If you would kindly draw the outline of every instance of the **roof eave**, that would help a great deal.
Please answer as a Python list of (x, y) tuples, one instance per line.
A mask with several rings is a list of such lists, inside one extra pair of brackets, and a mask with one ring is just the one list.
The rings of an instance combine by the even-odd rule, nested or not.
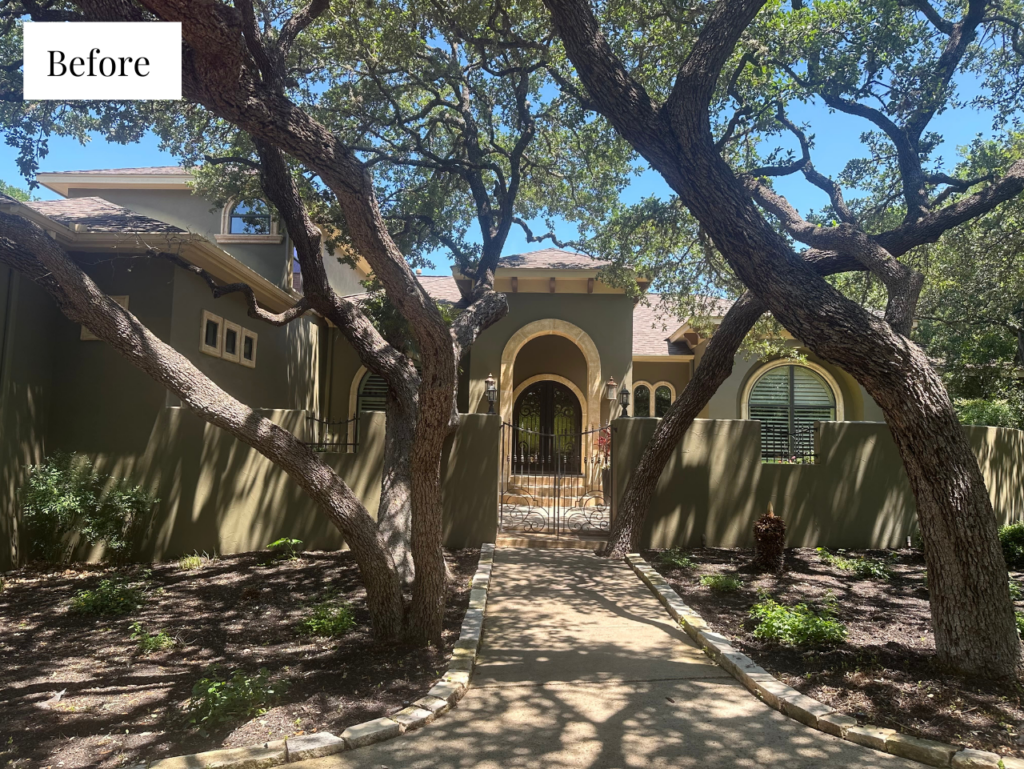
[(194, 177), (189, 171), (178, 174), (103, 174), (45, 172), (36, 174), (35, 180), (45, 187), (66, 197), (71, 189), (189, 189)]

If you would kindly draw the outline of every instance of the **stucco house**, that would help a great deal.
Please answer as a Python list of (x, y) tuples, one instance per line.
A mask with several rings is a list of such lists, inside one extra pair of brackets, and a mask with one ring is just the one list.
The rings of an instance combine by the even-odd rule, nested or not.
[[(463, 363), (457, 404), (465, 417), (445, 472), (461, 493), (451, 495), (451, 541), (468, 543), (491, 535), (500, 524), (511, 531), (569, 533), (569, 510), (585, 510), (571, 531), (599, 535), (652, 426), (688, 383), (708, 341), (654, 293), (639, 302), (601, 280), (601, 262), (556, 248), (503, 257), (496, 274), (496, 288), (507, 295), (510, 313), (483, 333)], [(238, 294), (215, 300), (203, 280), (165, 260), (143, 257), (148, 247), (176, 253), (226, 282), (245, 281), (269, 310), (290, 307), (301, 293), (301, 276), (287, 235), (261, 201), (233, 201), (219, 208), (192, 193), (189, 173), (176, 166), (40, 173), (36, 179), (64, 199), (29, 203), (0, 198), (0, 209), (33, 220), (63, 245), (100, 286), (228, 392), (327, 452), (372, 510), (378, 485), (384, 384), (365, 369), (340, 332), (313, 314), (279, 329), (251, 320)], [(39, 287), (0, 266), (0, 524), (16, 543), (16, 488), (27, 465), (56, 450), (87, 452), (109, 471), (139, 476), (154, 486), (162, 501), (151, 554), (204, 548), (228, 550), (254, 546), (307, 504), (265, 460), (182, 411), (176, 398), (60, 313)], [(808, 354), (802, 363), (737, 358), (732, 375), (706, 407), (698, 437), (727, 424), (731, 434), (720, 446), (705, 440), (700, 458), (684, 446), (679, 465), (686, 500), (674, 502), (677, 519), (687, 505), (703, 505), (703, 515), (713, 515), (715, 493), (698, 489), (685, 464), (699, 461), (706, 485), (723, 458), (744, 456), (745, 475), (732, 469), (731, 489), (742, 476), (751, 489), (743, 520), (768, 497), (791, 494), (761, 479), (769, 464), (791, 465), (784, 487), (809, 466), (828, 461), (838, 434), (860, 422), (871, 435), (889, 441), (879, 408), (849, 374)], [(896, 509), (899, 520), (865, 537), (886, 542), (904, 534), (913, 515), (904, 480), (893, 477), (875, 509)], [(369, 270), (326, 258), (331, 283), (343, 296), (361, 294)], [(419, 278), (437, 301), (456, 302), (462, 274)], [(667, 533), (652, 532), (653, 541), (691, 542), (702, 534), (675, 522)], [(332, 545), (330, 528), (319, 522), (303, 524), (303, 538)], [(629, 424), (620, 418), (622, 388), (629, 392)], [(810, 523), (806, 540), (820, 537)], [(529, 523), (531, 507), (544, 513)], [(670, 468), (666, 489), (676, 482)]]

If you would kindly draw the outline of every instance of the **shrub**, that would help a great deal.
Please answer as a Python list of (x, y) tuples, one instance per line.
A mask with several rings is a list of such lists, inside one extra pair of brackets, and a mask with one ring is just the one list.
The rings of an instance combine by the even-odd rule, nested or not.
[(193, 554), (182, 556), (177, 563), (179, 570), (184, 571), (193, 571), (201, 569), (207, 564), (216, 560), (216, 555), (212, 556), (206, 553), (200, 554), (195, 550)]
[(881, 561), (860, 556), (849, 557), (844, 555), (845, 551), (840, 549), (834, 555), (824, 548), (818, 547), (816, 549), (821, 559), (825, 563), (841, 570), (853, 572), (858, 577), (875, 579), (887, 582), (893, 575), (887, 565)]
[(847, 635), (847, 628), (836, 619), (834, 602), (830, 601), (823, 610), (817, 613), (804, 603), (789, 608), (779, 604), (765, 592), (758, 595), (761, 600), (752, 607), (748, 614), (759, 623), (752, 634), (756, 637), (795, 646), (810, 645), (835, 645), (843, 642)]
[(72, 613), (94, 616), (122, 616), (135, 612), (144, 602), (144, 592), (141, 587), (121, 579), (103, 579), (96, 588), (79, 590), (71, 599), (70, 609)]
[(686, 555), (684, 550), (680, 548), (675, 548), (662, 552), (659, 556), (659, 562), (680, 569), (688, 569), (692, 568), (696, 565), (694, 561)]
[(731, 576), (723, 575), (706, 575), (700, 578), (700, 584), (720, 592), (732, 592), (737, 590), (742, 584), (739, 579)]
[(299, 634), (326, 637), (340, 637), (349, 632), (356, 624), (350, 605), (341, 601), (330, 599), (313, 606), (309, 616), (302, 620), (298, 628)]
[(1016, 582), (1010, 579), (1009, 586), (1010, 595), (1012, 601), (1017, 601), (1024, 600), (1024, 589), (1019, 582)]
[(202, 730), (213, 729), (225, 724), (243, 722), (266, 713), (276, 702), (287, 686), (286, 682), (271, 682), (266, 668), (261, 668), (255, 675), (239, 670), (234, 671), (229, 678), (224, 678), (217, 669), (211, 670), (209, 676), (201, 679), (194, 684), (191, 697), (186, 707), (191, 723)]
[(266, 547), (275, 553), (278, 558), (286, 560), (297, 560), (302, 542), (301, 540), (292, 538), (281, 538), (273, 542), (269, 543)]
[(134, 545), (148, 526), (151, 511), (157, 500), (144, 489), (125, 480), (97, 473), (89, 459), (75, 454), (58, 453), (30, 469), (26, 480), (20, 491), (22, 521), (29, 539), (30, 558), (65, 564), (70, 558), (79, 539), (90, 545), (104, 544), (104, 558), (117, 562), (127, 562)]
[(1018, 427), (1017, 417), (1012, 406), (1007, 400), (997, 399), (993, 400), (979, 399), (956, 399), (953, 404), (961, 423), (969, 425), (982, 425), (1000, 427)]
[(998, 534), (1008, 568), (1015, 569), (1024, 569), (1024, 522), (1017, 522), (1000, 528)]
[(150, 633), (145, 630), (140, 622), (136, 622), (131, 625), (131, 631), (130, 639), (137, 642), (138, 651), (142, 654), (148, 654), (166, 649), (175, 645), (176, 641), (172, 638), (163, 629), (155, 633)]
[(1024, 638), (1024, 613), (1020, 612), (1015, 612), (1015, 617), (1018, 634)]

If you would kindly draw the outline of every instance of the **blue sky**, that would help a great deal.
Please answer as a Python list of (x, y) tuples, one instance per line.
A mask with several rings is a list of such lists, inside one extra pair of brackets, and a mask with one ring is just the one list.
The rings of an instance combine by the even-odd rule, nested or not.
[[(864, 119), (831, 113), (821, 104), (810, 103), (805, 105), (793, 105), (789, 114), (796, 123), (808, 123), (815, 142), (812, 158), (817, 170), (834, 178), (850, 159), (866, 155), (866, 150), (860, 142), (860, 135), (871, 127)], [(42, 171), (60, 171), (143, 166), (175, 165), (174, 156), (160, 150), (157, 138), (151, 135), (138, 144), (124, 146), (96, 140), (83, 147), (73, 140), (51, 139), (49, 155), (40, 163)], [(992, 115), (961, 108), (939, 116), (932, 122), (932, 129), (943, 135), (945, 140), (939, 152), (950, 168), (957, 160), (956, 147), (969, 144), (978, 134), (989, 136), (992, 132)], [(828, 202), (824, 194), (797, 175), (776, 180), (776, 186), (802, 213), (821, 208)], [(668, 187), (657, 173), (648, 171), (635, 178), (622, 197), (629, 204), (650, 195), (669, 197)], [(15, 163), (16, 151), (4, 144), (0, 149), (0, 180), (21, 187), (27, 186)], [(519, 228), (514, 227), (506, 245), (505, 254), (536, 250), (547, 245), (529, 244)], [(451, 274), (443, 252), (435, 256), (436, 268), (424, 271), (428, 274)], [(971, 96), (976, 88), (973, 81), (961, 82), (961, 96)], [(576, 233), (571, 227), (561, 226), (558, 233), (562, 239), (572, 239)], [(42, 187), (34, 193), (42, 199), (55, 199), (60, 197)]]

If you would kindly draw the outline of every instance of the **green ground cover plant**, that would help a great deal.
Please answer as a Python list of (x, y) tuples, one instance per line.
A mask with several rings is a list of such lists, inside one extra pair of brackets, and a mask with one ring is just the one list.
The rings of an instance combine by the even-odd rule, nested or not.
[(128, 615), (135, 612), (145, 601), (144, 588), (138, 584), (129, 582), (122, 578), (103, 579), (96, 588), (78, 590), (71, 599), (70, 611), (77, 614), (111, 617)]
[(345, 602), (329, 598), (312, 606), (309, 615), (301, 621), (298, 627), (298, 632), (303, 635), (326, 637), (339, 637), (345, 635), (357, 625), (350, 605)]
[(291, 538), (281, 538), (268, 544), (266, 547), (273, 552), (277, 558), (284, 560), (297, 560), (301, 551), (302, 540)]
[(732, 592), (738, 590), (741, 586), (741, 581), (737, 578), (726, 575), (715, 574), (702, 576), (699, 584), (720, 592)]
[(845, 556), (845, 551), (840, 549), (833, 553), (819, 546), (816, 550), (823, 562), (838, 569), (851, 572), (859, 577), (887, 581), (892, 577), (891, 569), (882, 561), (861, 556)]
[(204, 731), (235, 723), (239, 723), (263, 715), (272, 707), (287, 688), (287, 683), (283, 681), (272, 681), (266, 668), (261, 668), (257, 673), (251, 674), (237, 669), (227, 678), (217, 669), (211, 670), (208, 676), (201, 679), (194, 684), (191, 697), (186, 707), (191, 724)]
[(1009, 588), (1012, 601), (1019, 601), (1024, 599), (1024, 588), (1022, 588), (1021, 583), (1015, 581), (1011, 579), (1009, 583)]
[(131, 625), (131, 633), (130, 638), (137, 642), (137, 646), (139, 653), (145, 655), (173, 647), (177, 642), (162, 629), (155, 633), (150, 633), (144, 628), (140, 622), (136, 622)]
[(686, 553), (682, 548), (674, 548), (663, 552), (659, 556), (659, 561), (674, 568), (687, 569), (693, 568), (696, 564)]
[(753, 632), (754, 637), (775, 641), (792, 646), (835, 645), (843, 642), (847, 635), (847, 629), (836, 617), (834, 600), (817, 612), (804, 603), (789, 607), (779, 604), (767, 592), (763, 591), (759, 593), (760, 600), (750, 609), (749, 616), (759, 623)]
[(1024, 637), (1024, 612), (1015, 612), (1015, 617), (1018, 634)]

